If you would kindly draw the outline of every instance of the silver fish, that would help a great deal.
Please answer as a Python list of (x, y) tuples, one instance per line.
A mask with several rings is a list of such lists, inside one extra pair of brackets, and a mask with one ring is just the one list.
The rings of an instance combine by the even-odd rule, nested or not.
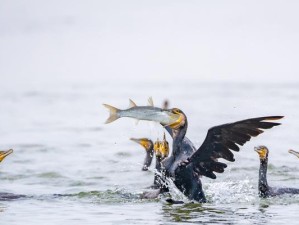
[(107, 119), (105, 123), (110, 123), (122, 117), (127, 117), (134, 118), (138, 120), (142, 120), (153, 121), (158, 122), (165, 126), (175, 123), (179, 118), (179, 115), (177, 115), (167, 110), (164, 110), (160, 108), (156, 107), (153, 106), (153, 102), (151, 98), (149, 100), (149, 106), (137, 106), (130, 98), (130, 104), (128, 109), (122, 110), (116, 108), (112, 106), (106, 104), (102, 104), (109, 109), (110, 115), (108, 119)]

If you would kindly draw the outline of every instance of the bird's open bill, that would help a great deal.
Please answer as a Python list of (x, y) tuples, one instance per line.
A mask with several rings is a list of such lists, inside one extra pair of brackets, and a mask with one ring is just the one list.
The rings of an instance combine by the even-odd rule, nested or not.
[(137, 143), (141, 145), (147, 150), (149, 149), (151, 145), (151, 141), (149, 139), (145, 138), (138, 138), (140, 139), (136, 138), (130, 138), (130, 140), (135, 141), (133, 142)]

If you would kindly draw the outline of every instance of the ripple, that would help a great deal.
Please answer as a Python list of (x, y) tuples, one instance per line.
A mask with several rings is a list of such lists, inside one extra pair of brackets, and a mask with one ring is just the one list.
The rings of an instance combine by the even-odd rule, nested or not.
[(133, 155), (131, 153), (127, 152), (119, 152), (115, 154), (115, 155), (123, 157), (130, 157)]
[(172, 221), (177, 222), (211, 222), (216, 223), (221, 222), (221, 224), (225, 224), (233, 222), (224, 218), (223, 215), (233, 215), (234, 211), (224, 207), (223, 208), (219, 207), (206, 206), (202, 204), (194, 203), (188, 203), (186, 204), (177, 206), (171, 205), (164, 205), (162, 209), (163, 211), (163, 216), (166, 217), (170, 218)]
[(27, 144), (21, 144), (17, 145), (17, 147), (24, 148), (44, 148), (45, 146), (45, 145), (33, 143), (29, 143)]
[(54, 178), (52, 179), (57, 178), (66, 178), (59, 173), (55, 172), (45, 172), (43, 173), (37, 174), (37, 177), (42, 178), (48, 178), (46, 179), (50, 178)]
[(123, 189), (114, 189), (116, 190), (111, 190), (99, 191), (95, 190), (89, 191), (84, 191), (76, 193), (70, 194), (57, 194), (53, 195), (55, 197), (59, 197), (71, 199), (75, 199), (73, 200), (79, 199), (90, 202), (90, 201), (94, 203), (104, 203), (109, 204), (134, 202), (138, 202), (151, 201), (149, 200), (145, 200), (141, 198), (141, 194), (139, 193), (132, 193), (127, 191)]
[(0, 201), (10, 201), (24, 199), (28, 197), (25, 195), (17, 194), (2, 192), (0, 192)]

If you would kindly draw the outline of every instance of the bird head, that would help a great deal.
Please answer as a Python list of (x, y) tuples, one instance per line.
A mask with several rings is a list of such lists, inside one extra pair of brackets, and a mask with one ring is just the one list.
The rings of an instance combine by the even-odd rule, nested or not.
[(157, 157), (160, 157), (164, 159), (164, 158), (168, 157), (169, 153), (169, 145), (165, 137), (165, 133), (164, 135), (164, 139), (161, 141), (159, 141), (159, 138), (154, 144), (154, 150)]
[(258, 146), (253, 149), (258, 153), (258, 154), (261, 160), (264, 160), (268, 158), (268, 155), (269, 151), (267, 147), (265, 146)]
[(172, 108), (174, 109), (170, 109), (170, 112), (174, 114), (179, 116), (177, 120), (173, 123), (169, 125), (170, 128), (175, 129), (175, 130), (180, 128), (184, 126), (186, 123), (186, 117), (182, 110), (181, 110), (177, 108)]
[(150, 139), (144, 138), (137, 139), (135, 138), (131, 138), (129, 139), (139, 144), (144, 147), (147, 151), (151, 149), (153, 145), (152, 141)]

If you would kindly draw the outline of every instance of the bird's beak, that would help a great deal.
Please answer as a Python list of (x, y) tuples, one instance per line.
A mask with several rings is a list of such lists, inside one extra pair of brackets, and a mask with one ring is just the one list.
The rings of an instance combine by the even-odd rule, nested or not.
[(136, 143), (140, 144), (140, 140), (135, 138), (130, 138), (130, 140)]
[(290, 149), (288, 152), (298, 157), (299, 159), (299, 152), (293, 151), (295, 150)]
[(255, 151), (260, 155), (258, 156), (262, 159), (265, 159), (266, 157), (266, 151), (262, 149), (258, 149), (257, 147), (254, 147), (254, 151)]
[(137, 143), (141, 145), (147, 150), (149, 143), (147, 140), (143, 139), (130, 138), (130, 140), (135, 141), (133, 142)]
[(179, 113), (178, 114), (174, 114), (179, 117), (175, 120), (176, 121), (168, 125), (169, 127), (173, 129), (177, 129), (184, 125), (185, 121), (185, 116), (183, 114)]
[(0, 162), (7, 156), (13, 152), (13, 149), (9, 149), (8, 151), (0, 151)]

